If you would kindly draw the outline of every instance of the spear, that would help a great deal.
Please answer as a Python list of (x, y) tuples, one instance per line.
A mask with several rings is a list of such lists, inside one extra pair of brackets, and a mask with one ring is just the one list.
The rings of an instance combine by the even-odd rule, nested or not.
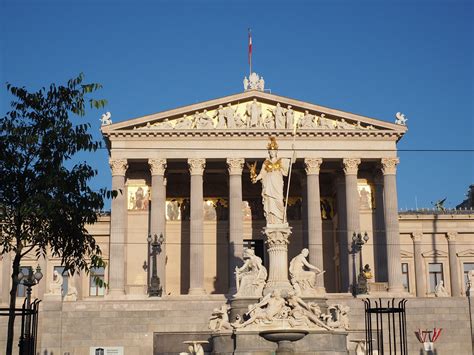
[(292, 146), (293, 156), (292, 154), (289, 170), (288, 181), (286, 194), (286, 198), (284, 211), (284, 215), (283, 224), (287, 223), (287, 210), (289, 195), (290, 186), (291, 178), (292, 166), (294, 162), (295, 150), (295, 143), (297, 127), (298, 120), (295, 117), (293, 125), (293, 137)]

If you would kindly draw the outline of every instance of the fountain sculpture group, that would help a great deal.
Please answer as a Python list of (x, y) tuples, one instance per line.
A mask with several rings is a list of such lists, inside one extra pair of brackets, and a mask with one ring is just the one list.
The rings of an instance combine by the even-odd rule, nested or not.
[(278, 158), (278, 146), (275, 138), (271, 137), (267, 148), (269, 156), (263, 163), (258, 175), (256, 164), (248, 164), (252, 183), (262, 182), (262, 199), (267, 225), (263, 228), (269, 257), (269, 272), (252, 249), (245, 249), (243, 255), (244, 265), (235, 269), (237, 291), (228, 305), (214, 309), (209, 321), (209, 327), (213, 332), (213, 348), (215, 354), (234, 354), (271, 353), (275, 351), (280, 354), (294, 353), (305, 354), (340, 354), (347, 353), (346, 338), (349, 327), (348, 317), (349, 307), (339, 304), (327, 305), (325, 296), (316, 286), (316, 278), (323, 277), (324, 271), (310, 264), (307, 259), (309, 254), (308, 249), (303, 249), (300, 254), (293, 258), (288, 268), (287, 255), (291, 228), (286, 221), (283, 193), (283, 178), (288, 175), (293, 159)]

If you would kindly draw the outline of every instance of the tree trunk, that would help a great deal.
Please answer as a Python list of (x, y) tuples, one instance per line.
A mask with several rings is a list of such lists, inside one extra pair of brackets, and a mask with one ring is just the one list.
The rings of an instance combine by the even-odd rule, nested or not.
[(10, 293), (9, 318), (8, 321), (8, 330), (6, 351), (6, 355), (12, 355), (14, 334), (15, 313), (16, 303), (16, 297), (18, 285), (18, 274), (20, 270), (21, 253), (17, 251), (14, 258), (12, 268), (12, 273), (11, 277), (12, 281), (12, 285)]

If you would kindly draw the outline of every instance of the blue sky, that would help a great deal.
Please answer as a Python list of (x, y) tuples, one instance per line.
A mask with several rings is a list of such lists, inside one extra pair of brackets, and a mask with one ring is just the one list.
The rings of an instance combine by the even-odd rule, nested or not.
[[(472, 1), (342, 1), (196, 1), (129, 1), (20, 1), (2, 0), (0, 7), (0, 81), (35, 89), (53, 82), (62, 83), (81, 72), (85, 73), (87, 80), (101, 83), (105, 87), (99, 94), (108, 100), (114, 122), (239, 92), (243, 76), (248, 73), (247, 54), (247, 28), (252, 27), (254, 49), (253, 62), (255, 71), (265, 76), (267, 87), (277, 94), (392, 122), (396, 111), (405, 112), (410, 130), (399, 143), (398, 195), (400, 208), (414, 208), (416, 199), (419, 207), (430, 207), (432, 201), (447, 197), (447, 206), (454, 206), (463, 200), (469, 184), (474, 184), (474, 9)], [(95, 187), (111, 186), (106, 150), (102, 151), (80, 157), (99, 169), (100, 175), (93, 183)], [(90, 111), (85, 119), (91, 123), (98, 138), (101, 112)], [(10, 98), (0, 88), (0, 115), (7, 111)]]

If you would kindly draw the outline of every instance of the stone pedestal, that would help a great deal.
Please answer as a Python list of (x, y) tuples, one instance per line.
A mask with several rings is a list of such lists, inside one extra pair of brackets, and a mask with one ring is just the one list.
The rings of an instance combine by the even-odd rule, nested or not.
[(269, 274), (267, 282), (263, 292), (265, 295), (275, 290), (285, 293), (293, 288), (288, 279), (288, 251), (289, 237), (291, 233), (291, 227), (286, 223), (284, 224), (268, 224), (263, 230), (263, 232), (266, 236), (266, 241), (269, 258)]
[(248, 310), (248, 306), (255, 303), (259, 302), (260, 298), (258, 297), (247, 297), (243, 298), (239, 297), (231, 300), (230, 303), (231, 306), (229, 318), (230, 322), (234, 322), (236, 319), (237, 315), (241, 316), (245, 314)]

